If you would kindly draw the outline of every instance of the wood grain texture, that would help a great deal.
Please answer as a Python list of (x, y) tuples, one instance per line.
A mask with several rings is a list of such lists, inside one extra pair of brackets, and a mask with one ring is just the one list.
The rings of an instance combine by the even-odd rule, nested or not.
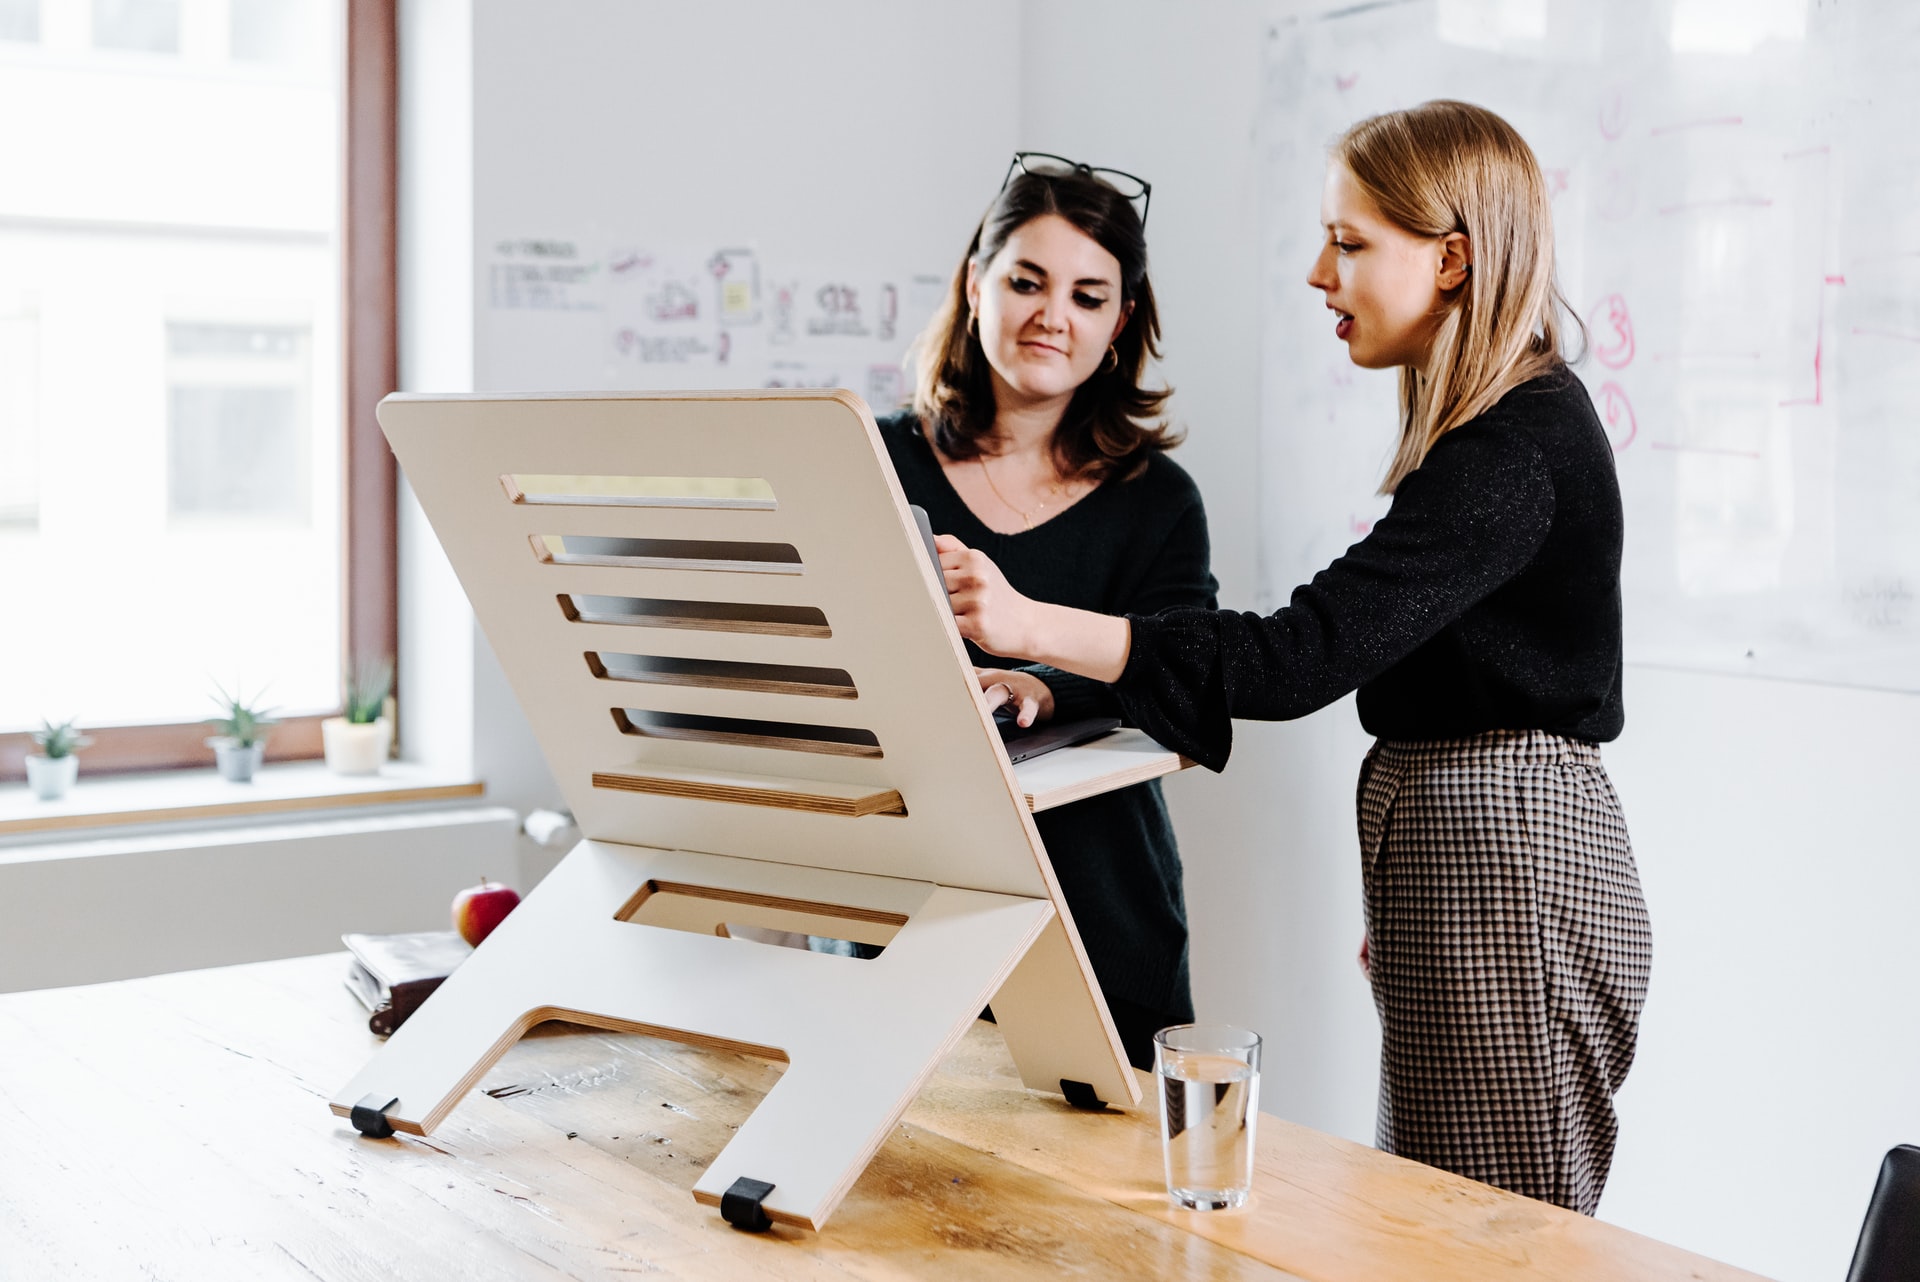
[(431, 1139), (362, 1140), (314, 1103), (372, 1049), (363, 1010), (341, 985), (345, 953), (88, 987), (0, 996), (0, 1043), (9, 1049), (0, 1099), (0, 1274), (16, 1278), (383, 1282), (630, 1278), (893, 1282), (897, 1279), (1306, 1279), (1322, 1282), (1476, 1278), (1753, 1282), (1751, 1275), (1625, 1232), (1262, 1117), (1254, 1203), (1246, 1211), (1205, 1216), (1156, 1206), (1158, 1157), (1150, 1115), (1086, 1114), (1024, 1089), (993, 1026), (974, 1025), (877, 1152), (826, 1233), (739, 1234), (687, 1195), (708, 1164), (784, 1072), (778, 1063), (636, 1036), (548, 1024), (508, 1051)]

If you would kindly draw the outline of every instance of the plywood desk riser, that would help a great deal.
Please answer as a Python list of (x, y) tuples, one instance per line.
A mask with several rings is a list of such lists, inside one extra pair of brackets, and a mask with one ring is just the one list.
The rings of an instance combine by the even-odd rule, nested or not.
[[(713, 1204), (741, 1177), (773, 1185), (762, 1206), (774, 1222), (821, 1227), (941, 1055), (991, 1001), (1027, 1084), (1133, 1106), (1140, 1097), (1031, 817), (1033, 811), (1168, 772), (1184, 764), (1135, 733), (1034, 763), (1023, 781), (1007, 763), (932, 566), (865, 405), (842, 391), (608, 396), (388, 397), (379, 419), (496, 652), (586, 839), (330, 1103), (366, 1129), (429, 1133), (504, 1050), (540, 1019), (555, 1018), (785, 1057), (791, 1068), (693, 1190)], [(755, 909), (734, 922), (852, 937), (885, 919), (883, 956), (854, 965), (723, 937), (728, 919), (698, 906), (701, 893)], [(695, 887), (696, 908), (636, 916), (647, 887)], [(629, 478), (699, 478), (671, 497), (639, 494)], [(593, 606), (609, 598), (628, 602), (624, 615)], [(764, 498), (719, 497), (728, 489), (752, 488)]]

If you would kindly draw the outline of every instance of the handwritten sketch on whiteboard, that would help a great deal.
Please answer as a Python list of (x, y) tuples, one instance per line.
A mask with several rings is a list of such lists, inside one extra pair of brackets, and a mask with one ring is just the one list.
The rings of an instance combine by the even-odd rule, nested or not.
[(902, 360), (944, 295), (946, 279), (931, 275), (812, 264), (768, 264), (746, 246), (710, 248), (629, 241), (598, 254), (584, 236), (503, 238), (492, 245), (483, 266), (488, 336), (505, 348), (517, 343), (564, 349), (561, 364), (584, 368), (576, 348), (598, 346), (597, 385), (611, 389), (656, 390), (780, 387), (844, 387), (860, 393), (878, 414), (902, 405), (911, 390)]
[(1373, 495), (1390, 453), (1396, 413), (1394, 375), (1351, 367), (1304, 275), (1319, 245), (1318, 206), (1328, 143), (1364, 116), (1444, 96), (1475, 101), (1506, 116), (1535, 147), (1552, 192), (1562, 287), (1589, 330), (1588, 352), (1578, 366), (1613, 442), (1628, 518), (1623, 586), (1629, 662), (1920, 691), (1920, 132), (1920, 85), (1904, 62), (1920, 41), (1920, 7), (1898, 0), (1816, 4), (1806, 0), (1501, 0), (1386, 0), (1275, 25), (1269, 33), (1261, 123), (1264, 219), (1262, 498), (1264, 588), (1274, 603), (1362, 536), (1387, 504)]

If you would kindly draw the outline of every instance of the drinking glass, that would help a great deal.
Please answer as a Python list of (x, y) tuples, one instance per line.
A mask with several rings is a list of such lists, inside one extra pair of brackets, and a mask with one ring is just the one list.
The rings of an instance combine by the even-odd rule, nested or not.
[(1166, 1181), (1170, 1196), (1180, 1206), (1202, 1210), (1230, 1209), (1244, 1205), (1251, 1186), (1261, 1047), (1261, 1038), (1250, 1030), (1219, 1024), (1184, 1024), (1160, 1030), (1155, 1036), (1155, 1058)]

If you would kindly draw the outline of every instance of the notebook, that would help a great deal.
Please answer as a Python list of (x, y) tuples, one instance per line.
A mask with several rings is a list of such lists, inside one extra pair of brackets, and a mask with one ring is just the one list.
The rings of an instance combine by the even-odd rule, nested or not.
[(382, 1037), (394, 1031), (473, 950), (454, 930), (389, 934), (344, 934), (341, 939), (352, 955), (345, 984), (370, 1012), (369, 1029)]

